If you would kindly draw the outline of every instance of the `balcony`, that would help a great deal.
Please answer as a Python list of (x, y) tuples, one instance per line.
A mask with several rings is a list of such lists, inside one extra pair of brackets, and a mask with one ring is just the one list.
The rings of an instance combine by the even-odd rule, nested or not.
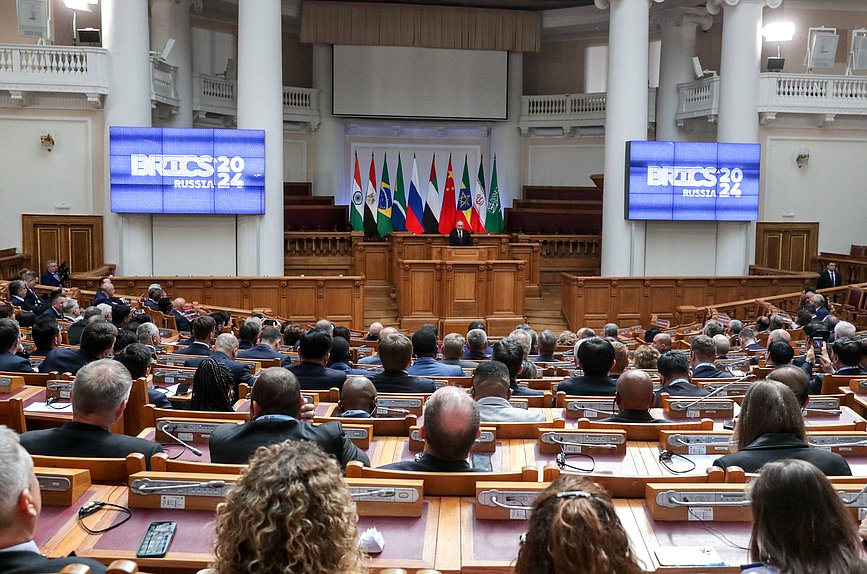
[(167, 107), (174, 112), (179, 107), (180, 102), (177, 90), (177, 67), (169, 64), (158, 56), (160, 54), (152, 53), (150, 57), (151, 76), (150, 82), (152, 108)]
[[(782, 119), (809, 118), (812, 126), (825, 127), (833, 124), (839, 115), (867, 119), (867, 77), (794, 74), (764, 73), (760, 75), (760, 87), (757, 111), (761, 125), (779, 124)], [(683, 127), (689, 120), (704, 118), (710, 122), (715, 122), (719, 112), (720, 77), (711, 77), (694, 82), (678, 85), (679, 100), (676, 118), (679, 127)]]
[[(574, 135), (595, 136), (603, 135), (606, 115), (607, 93), (583, 94), (522, 96), (522, 107), (519, 125), (522, 135), (561, 135), (569, 137)], [(656, 89), (650, 89), (648, 93), (648, 112), (649, 124), (655, 124), (656, 106)]]

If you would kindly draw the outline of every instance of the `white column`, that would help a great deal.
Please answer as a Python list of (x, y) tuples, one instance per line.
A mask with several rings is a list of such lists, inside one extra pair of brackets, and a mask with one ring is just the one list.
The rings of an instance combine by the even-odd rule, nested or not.
[(624, 210), (625, 166), (625, 142), (631, 140), (646, 140), (648, 123), (648, 58), (649, 0), (594, 0), (600, 10), (610, 7), (607, 100), (606, 110), (602, 248), (601, 275), (606, 276), (640, 275), (644, 274), (644, 223), (626, 221)]
[(180, 103), (177, 112), (162, 122), (163, 127), (192, 128), (192, 46), (190, 22), (190, 0), (151, 0), (151, 17), (150, 34), (151, 50), (162, 51), (168, 39), (172, 38), (175, 42), (167, 60), (169, 64), (177, 67), (176, 86)]
[(494, 123), (490, 135), (491, 157), (487, 159), (489, 168), (492, 164), (494, 155), (498, 158), (497, 165), (498, 185), (502, 208), (510, 207), (514, 199), (520, 199), (522, 195), (521, 164), (521, 145), (520, 132), (518, 126), (521, 110), (521, 100), (523, 84), (523, 54), (519, 52), (510, 52), (508, 66), (507, 121)]
[[(778, 7), (783, 0), (725, 0), (721, 3), (717, 0), (711, 0), (708, 4), (708, 11), (718, 12), (720, 3), (724, 9), (722, 52), (720, 75), (720, 99), (718, 133), (718, 142), (757, 143), (759, 128), (757, 109), (761, 60), (761, 32), (764, 6)], [(747, 275), (749, 263), (754, 260), (754, 226), (748, 223), (732, 222), (717, 223), (716, 276)]]
[[(107, 159), (109, 151), (109, 127), (114, 126), (151, 127), (150, 75), (148, 17), (148, 0), (103, 0), (101, 10), (103, 34), (103, 47), (108, 50), (109, 72), (109, 92), (106, 98), (104, 115), (105, 127), (104, 150)], [(109, 162), (105, 160), (105, 191), (103, 205), (104, 227), (104, 246), (106, 262), (117, 262), (119, 275), (151, 275), (153, 268), (152, 222), (150, 215), (128, 215), (118, 216), (111, 213), (109, 185)]]
[(333, 196), (337, 204), (350, 204), (349, 182), (352, 175), (346, 168), (344, 161), (347, 152), (344, 150), (345, 138), (343, 120), (332, 115), (333, 88), (332, 65), (332, 45), (314, 44), (312, 54), (313, 66), (312, 64), (313, 87), (319, 90), (320, 124), (315, 133), (314, 168), (312, 179), (314, 195)]
[(656, 140), (661, 141), (681, 141), (685, 139), (684, 133), (677, 128), (675, 118), (678, 106), (678, 84), (686, 83), (695, 80), (692, 64), (692, 58), (695, 54), (696, 34), (699, 24), (705, 32), (712, 26), (713, 18), (702, 8), (674, 8), (653, 14), (651, 20), (651, 29), (658, 29), (661, 33), (661, 44), (659, 86), (657, 91), (656, 118)]
[(238, 274), (244, 276), (282, 276), (284, 267), (283, 214), (283, 120), (282, 97), (282, 17), (280, 0), (258, 0), (254, 2), (239, 2), (238, 129), (260, 129), (265, 131), (266, 155), (265, 171), (266, 201), (264, 216), (238, 216), (237, 233)]

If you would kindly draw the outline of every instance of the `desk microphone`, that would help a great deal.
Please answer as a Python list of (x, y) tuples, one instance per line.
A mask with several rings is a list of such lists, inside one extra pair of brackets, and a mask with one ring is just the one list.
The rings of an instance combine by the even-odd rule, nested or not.
[(754, 376), (750, 374), (728, 383), (718, 388), (711, 392), (707, 395), (700, 398), (686, 405), (682, 410), (687, 410), (693, 406), (704, 401), (713, 397), (735, 384), (742, 382)]
[(395, 489), (391, 488), (384, 488), (378, 490), (358, 492), (350, 492), (350, 498), (360, 498), (369, 496), (386, 497), (391, 497), (395, 496)]
[(168, 427), (164, 427), (160, 430), (168, 437), (187, 449), (195, 455), (200, 457), (203, 455), (202, 451), (192, 446), (170, 432), (166, 428)]
[(411, 411), (405, 409), (399, 408), (380, 406), (376, 407), (377, 412), (391, 412), (403, 414), (412, 414)]
[(170, 490), (174, 490), (192, 488), (222, 488), (226, 486), (226, 482), (221, 480), (217, 480), (202, 482), (186, 482), (168, 485), (150, 485), (151, 479), (145, 478), (141, 480), (144, 484), (139, 485), (134, 488), (142, 492), (154, 492)]

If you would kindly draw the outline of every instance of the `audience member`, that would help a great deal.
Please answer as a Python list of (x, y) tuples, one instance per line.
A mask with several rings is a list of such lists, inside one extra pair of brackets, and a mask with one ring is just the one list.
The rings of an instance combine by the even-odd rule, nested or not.
[(239, 352), (249, 350), (253, 348), (258, 344), (261, 328), (253, 321), (246, 321), (238, 330), (239, 348)]
[(794, 350), (789, 343), (782, 341), (775, 341), (768, 346), (768, 355), (765, 364), (766, 367), (773, 366), (780, 366), (789, 365), (792, 361), (794, 357)]
[(272, 327), (264, 327), (259, 334), (258, 342), (254, 347), (237, 353), (235, 358), (242, 359), (280, 359), (281, 363), (286, 357), (278, 352), (280, 347), (281, 335), (277, 329)]
[(391, 333), (380, 342), (378, 355), (381, 359), (383, 372), (370, 375), (370, 379), (379, 393), (432, 393), (437, 389), (434, 381), (430, 379), (409, 375), (407, 371), (412, 361), (412, 343), (406, 336), (399, 333)]
[(212, 354), (211, 346), (214, 342), (216, 329), (216, 322), (211, 316), (199, 316), (191, 322), (192, 333), (194, 340), (192, 344), (186, 347), (177, 349), (174, 354), (209, 356)]
[(159, 328), (153, 322), (147, 322), (140, 324), (136, 331), (137, 342), (145, 346), (151, 354), (156, 354), (157, 348), (162, 344), (161, 336)]
[(337, 407), (337, 411), (342, 418), (370, 418), (376, 416), (377, 400), (377, 392), (372, 382), (367, 377), (355, 377), (348, 378), (341, 391)]
[(596, 332), (592, 329), (588, 327), (581, 327), (576, 333), (576, 342), (585, 339), (596, 336)]
[(482, 329), (476, 328), (469, 331), (466, 338), (467, 342), (467, 350), (464, 355), (463, 358), (468, 360), (479, 361), (485, 360), (489, 358), (485, 351), (487, 347), (487, 333)]
[[(251, 373), (251, 365), (234, 361), (238, 348), (238, 342), (235, 336), (229, 333), (221, 333), (216, 339), (214, 343), (214, 349), (210, 357), (220, 362), (228, 368), (232, 375), (233, 379), (233, 391), (235, 398), (239, 394), (238, 390), (240, 384), (253, 385), (254, 379)], [(188, 367), (198, 367), (200, 363), (209, 357), (193, 357), (185, 360), (184, 365)]]
[(56, 371), (60, 373), (68, 372), (74, 375), (84, 366), (89, 363), (101, 359), (112, 358), (115, 340), (119, 330), (110, 323), (98, 320), (87, 324), (82, 332), (79, 349), (69, 348), (58, 348), (51, 352), (40, 365), (39, 371), (45, 373)]
[(726, 359), (731, 347), (729, 337), (723, 334), (713, 335), (712, 339), (714, 344), (717, 359)]
[(48, 318), (42, 318), (35, 323), (31, 330), (31, 338), (36, 348), (30, 352), (30, 357), (45, 357), (53, 350), (61, 345), (62, 339), (60, 328), (58, 323), (52, 319)]
[(38, 316), (36, 313), (29, 311), (21, 311), (16, 314), (16, 318), (21, 328), (31, 328), (35, 323)]
[(459, 377), (464, 375), (463, 370), (460, 366), (451, 365), (440, 363), (436, 359), (438, 353), (436, 332), (423, 328), (414, 333), (411, 338), (413, 349), (416, 359), (414, 363), (408, 370), (409, 375), (448, 377)]
[(379, 322), (373, 322), (370, 326), (366, 335), (365, 336), (365, 340), (372, 341), (377, 341), (380, 339), (379, 336), (380, 331), (383, 329), (383, 324)]
[(333, 339), (326, 330), (312, 329), (304, 334), (300, 341), (299, 352), (300, 360), (299, 364), (286, 366), (289, 360), (284, 360), (284, 366), (296, 376), (303, 390), (327, 390), (333, 388), (341, 388), (346, 380), (346, 373), (338, 370), (326, 367), (328, 362)]
[(328, 368), (342, 372), (347, 375), (369, 375), (370, 371), (362, 369), (355, 369), (350, 366), (350, 345), (348, 340), (342, 337), (336, 336), (331, 340), (331, 349), (329, 359)]
[(689, 377), (689, 359), (684, 353), (676, 352), (670, 352), (660, 356), (657, 367), (660, 376), (661, 388), (656, 393), (656, 406), (661, 407), (661, 397), (663, 393), (676, 397), (700, 397), (708, 395), (708, 391), (691, 383)]
[(233, 390), (234, 382), (232, 374), (226, 365), (212, 357), (207, 357), (198, 364), (194, 377), (190, 410), (199, 411), (234, 412), (233, 401), (235, 395)]
[(17, 355), (21, 346), (21, 340), (19, 324), (15, 319), (0, 319), (0, 371), (5, 372), (34, 372), (32, 365), (28, 359)]
[(517, 379), (523, 368), (523, 363), (524, 349), (514, 338), (507, 338), (495, 343), (492, 350), (492, 360), (505, 364), (509, 372), (510, 388), (512, 395), (519, 397), (534, 396), (542, 396), (544, 391), (531, 389), (526, 386), (518, 384)]
[(657, 327), (651, 327), (645, 331), (644, 336), (644, 342), (647, 344), (652, 344), (655, 338), (661, 331), (661, 329)]
[(159, 284), (151, 284), (148, 289), (147, 297), (145, 299), (143, 303), (146, 307), (154, 311), (158, 311), (159, 309), (157, 302), (162, 296), (165, 296), (164, 292)]
[(559, 384), (557, 390), (573, 396), (614, 396), (616, 391), (616, 380), (610, 377), (609, 373), (615, 361), (615, 353), (614, 348), (608, 340), (598, 337), (592, 337), (582, 341), (580, 346), (576, 342), (576, 363), (583, 373), (574, 373), (567, 379)]
[(182, 298), (177, 298), (172, 301), (171, 315), (175, 318), (177, 330), (183, 332), (189, 332), (192, 326), (190, 321), (185, 314), (186, 301)]
[(336, 325), (334, 328), (332, 338), (342, 338), (348, 342), (352, 341), (351, 340), (351, 332), (348, 327), (340, 325)]
[(481, 422), (538, 422), (546, 420), (542, 411), (517, 408), (512, 406), (509, 401), (511, 394), (509, 372), (505, 364), (492, 360), (482, 364), (474, 372), (472, 392), (480, 413)]
[(619, 334), (619, 328), (617, 324), (613, 323), (607, 323), (603, 326), (602, 333), (602, 338), (612, 338), (617, 339)]
[(806, 406), (809, 400), (809, 377), (802, 369), (789, 365), (777, 367), (766, 376), (766, 380), (771, 380), (779, 382), (785, 385), (791, 389), (795, 395), (802, 409)]
[(51, 293), (48, 306), (45, 309), (41, 314), (40, 317), (49, 318), (56, 321), (64, 319), (63, 306), (68, 299), (61, 289), (58, 289)]
[(538, 338), (539, 354), (534, 360), (534, 362), (559, 362), (554, 356), (558, 343), (556, 335), (551, 330), (547, 329), (540, 334)]
[(618, 406), (620, 412), (610, 417), (605, 418), (600, 422), (637, 423), (663, 423), (668, 421), (654, 418), (648, 410), (653, 406), (656, 399), (654, 394), (652, 380), (646, 372), (639, 370), (628, 370), (617, 379), (614, 403)]
[(854, 339), (856, 332), (856, 327), (852, 323), (845, 321), (839, 321), (833, 328), (834, 336), (835, 340), (838, 340), (846, 338), (850, 339)]
[(629, 352), (627, 346), (618, 340), (612, 340), (608, 339), (614, 348), (615, 356), (615, 360), (613, 365), (609, 372), (609, 376), (613, 378), (618, 377), (629, 367)]
[(334, 325), (329, 320), (325, 319), (319, 319), (314, 326), (314, 330), (321, 331), (327, 333), (330, 337), (333, 336)]
[(638, 369), (656, 369), (661, 354), (656, 348), (650, 345), (641, 345), (633, 352), (633, 366)]
[(67, 337), (70, 345), (79, 345), (80, 343), (81, 335), (85, 326), (89, 323), (98, 319), (103, 319), (102, 311), (97, 307), (89, 307), (84, 311), (83, 319), (72, 324), (67, 330)]
[[(137, 343), (133, 343), (125, 347), (120, 353), (115, 355), (114, 359), (122, 364), (130, 373), (132, 380), (136, 380), (140, 378), (146, 378), (149, 373), (153, 358), (148, 348), (144, 345)], [(148, 387), (148, 402), (159, 408), (172, 408), (172, 405), (165, 393), (153, 388)]]
[(464, 368), (476, 368), (479, 363), (462, 359), (466, 342), (465, 338), (461, 335), (457, 333), (449, 333), (444, 338), (442, 344), (442, 353), (443, 357), (441, 363), (448, 365), (455, 365)]
[(127, 329), (120, 329), (115, 339), (113, 347), (113, 354), (116, 354), (120, 352), (127, 346), (137, 342), (137, 338), (135, 333), (130, 331)]
[[(366, 357), (361, 358), (357, 363), (361, 365), (381, 365), (381, 357), (377, 354), (373, 354)], [(398, 333), (397, 329), (390, 327), (384, 327), (380, 332), (380, 342), (386, 339), (390, 335), (394, 333)]]
[(30, 270), (26, 270), (20, 275), (24, 283), (26, 292), (24, 298), (25, 303), (22, 307), (27, 311), (30, 311), (37, 314), (41, 313), (43, 305), (43, 301), (34, 291), (37, 281), (37, 274)]
[(717, 369), (714, 363), (716, 355), (716, 347), (714, 341), (710, 336), (702, 335), (698, 335), (693, 338), (691, 344), (691, 349), (690, 363), (692, 370), (692, 378), (720, 378), (733, 376), (729, 372)]
[(703, 330), (703, 334), (708, 337), (712, 338), (716, 335), (725, 333), (725, 328), (718, 320), (712, 319), (705, 323)]
[(738, 342), (741, 350), (753, 350), (758, 351), (763, 350), (766, 348), (758, 344), (755, 331), (751, 327), (746, 327), (741, 330), (738, 336)]
[(112, 317), (111, 320), (112, 324), (119, 328), (126, 323), (131, 313), (131, 307), (124, 304), (113, 305), (111, 312)]
[(567, 346), (571, 348), (573, 347), (577, 339), (575, 333), (568, 330), (564, 330), (559, 334), (557, 341), (557, 346)]
[(29, 304), (26, 300), (27, 291), (25, 283), (20, 280), (13, 280), (8, 283), (7, 290), (10, 304), (16, 307), (18, 307), (24, 310), (31, 310)]
[(673, 342), (671, 336), (667, 333), (657, 333), (650, 344), (653, 349), (657, 350), (661, 354), (669, 353), (672, 349), (672, 344)]
[(528, 331), (521, 329), (515, 329), (508, 337), (518, 342), (522, 349), (522, 360), (521, 369), (516, 378), (523, 379), (534, 379), (538, 377), (538, 371), (535, 365), (529, 361), (529, 356), (531, 349), (531, 337)]

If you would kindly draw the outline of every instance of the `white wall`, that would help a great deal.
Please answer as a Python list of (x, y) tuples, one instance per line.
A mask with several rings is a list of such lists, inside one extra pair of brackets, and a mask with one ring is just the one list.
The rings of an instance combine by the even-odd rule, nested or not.
[(226, 71), (227, 58), (234, 58), (237, 63), (237, 36), (229, 32), (200, 27), (192, 25), (191, 34), (193, 61), (193, 73), (212, 75), (221, 74)]
[[(220, 216), (198, 215), (194, 216), (174, 215), (153, 215), (153, 261), (154, 275), (213, 275), (218, 276), (233, 275), (237, 274), (235, 216)], [(274, 241), (282, 241), (281, 237)]]
[(645, 276), (710, 276), (715, 274), (716, 235), (716, 222), (669, 222), (647, 221), (646, 225), (645, 264)]
[(604, 173), (604, 145), (600, 143), (563, 143), (563, 139), (557, 140), (552, 138), (551, 140), (530, 140), (526, 147), (527, 161), (524, 180), (526, 185), (543, 185), (588, 186), (593, 185), (589, 175)]

